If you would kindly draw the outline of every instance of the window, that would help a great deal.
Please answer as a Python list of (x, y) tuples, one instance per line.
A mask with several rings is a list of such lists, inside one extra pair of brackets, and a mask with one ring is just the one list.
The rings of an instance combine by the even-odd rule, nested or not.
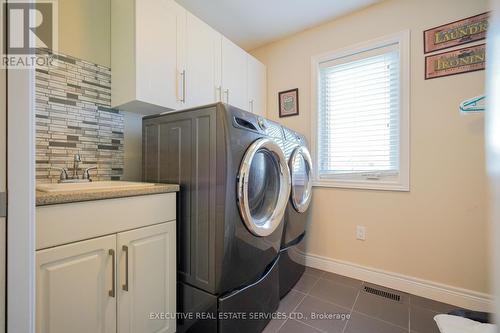
[(313, 104), (313, 133), (314, 177), (316, 186), (346, 187), (391, 190), (409, 190), (409, 103), (408, 99), (409, 85), (409, 32), (404, 32), (341, 51), (313, 58), (313, 90), (316, 94), (316, 99)]

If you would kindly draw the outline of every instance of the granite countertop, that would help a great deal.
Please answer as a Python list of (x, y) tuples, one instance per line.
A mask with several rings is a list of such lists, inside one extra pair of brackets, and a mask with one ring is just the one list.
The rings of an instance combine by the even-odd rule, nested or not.
[(41, 206), (88, 201), (108, 199), (157, 194), (176, 192), (181, 188), (176, 184), (156, 184), (153, 186), (148, 186), (131, 188), (99, 189), (94, 190), (90, 189), (74, 191), (56, 192), (48, 192), (36, 191), (36, 206)]

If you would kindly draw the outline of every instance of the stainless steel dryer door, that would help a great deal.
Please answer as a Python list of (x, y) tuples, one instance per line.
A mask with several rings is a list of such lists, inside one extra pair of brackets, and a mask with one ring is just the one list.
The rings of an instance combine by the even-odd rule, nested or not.
[(289, 159), (289, 166), (291, 177), (291, 201), (296, 211), (303, 214), (308, 208), (312, 198), (312, 162), (310, 154), (306, 147), (301, 146), (295, 149)]
[(256, 141), (249, 147), (245, 154), (240, 167), (237, 194), (240, 213), (246, 226), (254, 235), (264, 237), (273, 233), (282, 221), (287, 204), (290, 192), (290, 176), (288, 166), (283, 152), (276, 142), (270, 139), (264, 138)]

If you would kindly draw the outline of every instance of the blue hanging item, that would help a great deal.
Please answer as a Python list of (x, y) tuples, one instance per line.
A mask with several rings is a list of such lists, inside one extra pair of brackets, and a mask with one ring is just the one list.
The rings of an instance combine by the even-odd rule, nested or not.
[(486, 96), (485, 95), (481, 95), (467, 100), (461, 103), (459, 108), (461, 112), (466, 113), (473, 113), (484, 112), (485, 110), (485, 100)]

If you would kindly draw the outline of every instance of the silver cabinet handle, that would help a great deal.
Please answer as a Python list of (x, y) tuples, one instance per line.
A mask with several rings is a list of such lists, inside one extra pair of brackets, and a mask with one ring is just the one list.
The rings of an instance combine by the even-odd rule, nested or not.
[(253, 114), (254, 110), (254, 100), (250, 100), (249, 105), (250, 103), (250, 112), (252, 112)]
[(184, 70), (181, 72), (182, 80), (182, 95), (181, 102), (184, 103), (186, 102), (186, 70)]
[(229, 104), (229, 89), (225, 89), (224, 92), (224, 93), (226, 96), (226, 103)]
[(108, 292), (109, 296), (114, 298), (116, 293), (115, 292), (115, 273), (116, 275), (115, 268), (115, 252), (113, 249), (109, 249), (108, 255), (109, 254), (112, 258), (112, 289)]
[(122, 249), (125, 254), (125, 284), (122, 285), (122, 290), (127, 291), (129, 290), (129, 251), (128, 246), (124, 245), (123, 244)]

